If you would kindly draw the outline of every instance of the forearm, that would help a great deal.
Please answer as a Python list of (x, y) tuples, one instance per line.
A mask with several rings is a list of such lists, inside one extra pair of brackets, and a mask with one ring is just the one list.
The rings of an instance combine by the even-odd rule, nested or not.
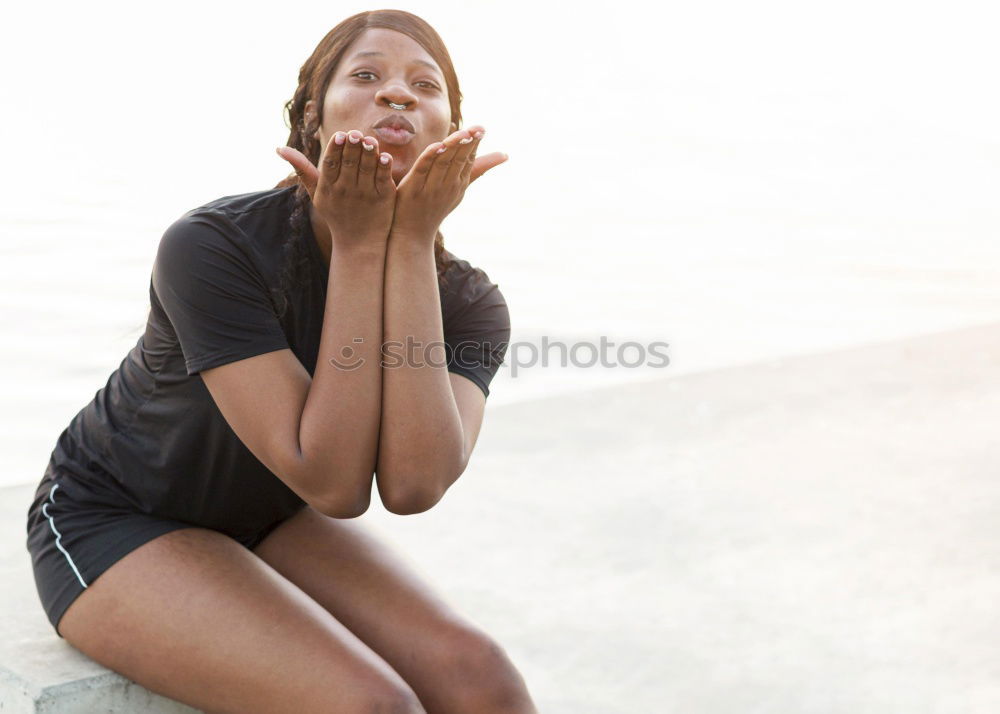
[[(386, 259), (383, 339), (387, 346), (386, 366), (382, 371), (382, 402), (377, 471), (378, 487), (383, 500), (404, 504), (433, 504), (458, 476), (464, 448), (461, 419), (452, 390), (445, 361), (442, 316), (433, 244), (430, 240), (417, 241), (397, 235), (390, 235)], [(407, 510), (421, 510), (416, 506), (403, 506)]]
[(350, 511), (356, 506), (361, 512), (367, 507), (376, 460), (381, 402), (380, 344), (382, 335), (383, 285), (387, 239), (375, 237), (364, 243), (365, 248), (349, 251), (333, 246), (330, 260), (328, 284), (320, 345), (315, 370), (303, 410), (299, 429), (302, 458), (308, 464), (314, 479), (329, 479), (316, 487), (319, 492), (329, 494), (328, 502), (340, 510)]

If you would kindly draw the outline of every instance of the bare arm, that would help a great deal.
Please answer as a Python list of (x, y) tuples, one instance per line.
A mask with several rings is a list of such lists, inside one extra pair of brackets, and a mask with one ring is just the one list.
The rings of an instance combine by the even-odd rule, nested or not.
[(386, 366), (383, 370), (382, 425), (377, 468), (377, 485), (383, 502), (388, 510), (398, 513), (411, 513), (425, 509), (438, 500), (464, 469), (465, 455), (463, 426), (445, 363), (442, 317), (432, 240), (417, 241), (391, 235), (386, 259), (384, 340), (387, 347)]
[(385, 236), (374, 235), (361, 241), (367, 247), (350, 251), (334, 247), (331, 256), (328, 287), (319, 352), (311, 384), (301, 409), (301, 420), (298, 426), (298, 466), (315, 479), (315, 490), (330, 494), (335, 504), (346, 497), (349, 512), (353, 501), (362, 512), (369, 503), (377, 451), (381, 401), (380, 339), (382, 334), (383, 282), (385, 255)]
[(479, 138), (469, 140), (481, 126), (452, 134), (443, 144), (449, 147), (440, 155), (435, 144), (428, 147), (399, 186), (386, 260), (384, 340), (389, 353), (383, 373), (382, 414), (376, 481), (383, 502), (388, 510), (400, 514), (418, 513), (432, 507), (465, 470), (480, 428), (486, 399), (481, 390), (465, 377), (449, 374), (445, 360), (442, 317), (433, 245), (440, 222), (460, 201), (469, 182), (505, 159), (501, 154), (475, 159)]
[(317, 510), (338, 518), (360, 515), (369, 505), (376, 459), (381, 403), (380, 343), (382, 334), (383, 284), (387, 240), (395, 193), (389, 167), (377, 163), (378, 151), (362, 152), (359, 144), (334, 145), (332, 138), (322, 159), (319, 176), (302, 176), (310, 190), (318, 217), (330, 229), (331, 241), (329, 276), (320, 347), (312, 378), (288, 348), (201, 372), (205, 383), (230, 426), (248, 448), (268, 467)]

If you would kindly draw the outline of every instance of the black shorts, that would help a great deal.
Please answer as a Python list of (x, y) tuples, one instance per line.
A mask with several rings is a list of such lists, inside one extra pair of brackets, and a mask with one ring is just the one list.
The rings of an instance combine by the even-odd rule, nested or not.
[[(50, 461), (28, 511), (27, 526), (27, 548), (31, 556), (34, 577), (42, 606), (57, 635), (62, 636), (58, 629), (59, 620), (75, 599), (108, 568), (129, 553), (152, 539), (174, 530), (197, 526), (192, 523), (152, 516), (130, 508), (81, 500), (72, 496), (73, 488), (64, 488), (73, 475), (63, 472)], [(232, 537), (251, 551), (275, 528), (284, 521), (287, 516), (247, 536)]]

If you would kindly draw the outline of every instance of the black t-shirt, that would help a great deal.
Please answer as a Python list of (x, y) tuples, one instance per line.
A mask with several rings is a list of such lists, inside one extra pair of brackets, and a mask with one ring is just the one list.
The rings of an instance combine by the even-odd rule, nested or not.
[[(59, 437), (52, 462), (73, 475), (63, 486), (78, 498), (117, 505), (242, 536), (249, 535), (297, 510), (304, 502), (246, 448), (226, 422), (198, 373), (202, 370), (289, 347), (311, 375), (315, 369), (322, 329), (328, 271), (307, 219), (300, 234), (309, 258), (310, 280), (296, 281), (281, 319), (276, 297), (293, 203), (294, 187), (223, 197), (185, 214), (168, 228), (159, 244), (150, 282), (150, 312), (144, 334), (88, 405), (82, 408)], [(511, 328), (505, 298), (485, 272), (446, 252), (451, 261), (440, 289), (447, 369), (473, 380), (485, 394), (506, 353)]]

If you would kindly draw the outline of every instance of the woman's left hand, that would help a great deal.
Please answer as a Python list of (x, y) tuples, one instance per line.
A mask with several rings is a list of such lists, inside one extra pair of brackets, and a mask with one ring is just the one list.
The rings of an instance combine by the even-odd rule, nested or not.
[[(483, 127), (477, 125), (454, 133), (441, 142), (435, 142), (427, 146), (397, 186), (395, 207), (391, 235), (432, 244), (441, 223), (460, 203), (469, 184), (490, 169), (506, 161), (508, 157), (499, 151), (477, 158), (476, 152), (484, 132)], [(437, 153), (443, 145), (445, 152)]]

